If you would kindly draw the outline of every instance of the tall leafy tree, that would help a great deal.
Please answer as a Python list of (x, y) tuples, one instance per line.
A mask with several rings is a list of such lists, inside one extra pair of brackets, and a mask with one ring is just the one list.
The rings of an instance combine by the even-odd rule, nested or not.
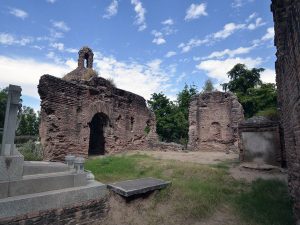
[(264, 69), (262, 68), (253, 68), (250, 70), (243, 64), (236, 64), (227, 74), (230, 79), (231, 80), (227, 83), (222, 84), (223, 88), (223, 90), (227, 91), (228, 90), (235, 93), (239, 93), (246, 94), (246, 93), (249, 88), (253, 88), (263, 83), (260, 79), (260, 73), (264, 71)]
[(277, 104), (277, 90), (275, 84), (267, 83), (263, 83), (260, 79), (260, 74), (265, 70), (262, 68), (255, 68), (249, 69), (243, 64), (236, 64), (227, 74), (230, 79), (231, 80), (227, 83), (222, 84), (223, 90), (232, 92), (236, 94), (238, 98), (244, 109), (246, 117), (251, 117), (257, 114), (268, 116), (271, 114), (276, 114), (277, 110), (276, 108)]
[(19, 124), (17, 132), (18, 135), (38, 135), (39, 131), (39, 114), (35, 112), (33, 108), (25, 106), (23, 106), (23, 108), (19, 116)]
[(197, 94), (197, 90), (194, 85), (188, 86), (186, 84), (182, 91), (178, 93), (175, 103), (168, 99), (167, 96), (162, 93), (154, 93), (151, 98), (148, 102), (149, 107), (155, 112), (156, 118), (157, 132), (161, 140), (169, 142), (175, 142), (183, 144), (186, 144), (188, 139), (188, 109), (190, 101), (193, 95)]
[(0, 90), (0, 128), (3, 128), (4, 126), (5, 114), (7, 99), (7, 88), (3, 88), (5, 89)]

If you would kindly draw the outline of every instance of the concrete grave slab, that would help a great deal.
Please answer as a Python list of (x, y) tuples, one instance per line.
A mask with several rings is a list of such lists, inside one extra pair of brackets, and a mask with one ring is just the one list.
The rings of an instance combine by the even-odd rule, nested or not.
[(165, 188), (172, 183), (169, 181), (165, 181), (160, 179), (150, 178), (141, 178), (143, 179), (130, 180), (108, 184), (107, 187), (109, 189), (120, 195), (125, 196), (123, 197), (128, 197), (139, 194), (143, 194), (148, 192)]

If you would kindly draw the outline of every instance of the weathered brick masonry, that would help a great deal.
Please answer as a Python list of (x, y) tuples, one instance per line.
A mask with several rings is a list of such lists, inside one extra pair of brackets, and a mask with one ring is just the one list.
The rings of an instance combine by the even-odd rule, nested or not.
[(10, 218), (5, 218), (0, 220), (0, 225), (54, 225), (52, 224), (59, 225), (75, 224), (82, 225), (103, 224), (102, 220), (105, 218), (109, 209), (107, 199), (103, 198), (104, 199), (99, 199), (90, 201), (76, 205), (59, 209), (54, 209), (45, 211), (35, 212), (21, 216)]
[(233, 151), (238, 152), (238, 141), (239, 137), (238, 132), (238, 123), (244, 120), (243, 109), (237, 98), (233, 93), (217, 92), (209, 92), (196, 95), (191, 101), (189, 108), (189, 138), (188, 149), (196, 151)]
[(275, 44), (277, 48), (277, 54), (276, 68), (279, 104), (281, 115), (281, 121), (284, 131), (284, 138), (287, 161), (289, 180), (289, 186), (292, 197), (295, 200), (294, 209), (295, 214), (298, 220), (298, 224), (300, 224), (300, 0), (272, 0), (271, 11), (272, 9), (275, 25)]
[[(41, 116), (40, 135), (44, 153), (44, 159), (49, 160), (62, 160), (66, 154), (71, 153), (76, 155), (101, 154), (127, 150), (131, 150), (148, 148), (149, 140), (155, 141), (157, 137), (156, 132), (155, 116), (147, 107), (144, 98), (140, 96), (114, 87), (110, 82), (103, 78), (95, 76), (91, 68), (91, 50), (87, 48), (83, 48), (79, 53), (78, 68), (65, 76), (65, 80), (48, 75), (42, 76), (39, 83), (38, 88), (41, 100)], [(84, 68), (81, 56), (89, 60), (87, 63), (88, 68)], [(92, 75), (85, 79), (87, 73)], [(83, 56), (82, 52), (88, 52)]]

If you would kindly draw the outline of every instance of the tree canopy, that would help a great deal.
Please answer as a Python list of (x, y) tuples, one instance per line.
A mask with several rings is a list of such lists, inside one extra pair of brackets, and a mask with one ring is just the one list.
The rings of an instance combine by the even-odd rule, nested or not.
[(230, 91), (236, 94), (245, 111), (245, 116), (248, 118), (258, 114), (273, 118), (275, 116), (276, 118), (277, 108), (277, 90), (275, 84), (269, 83), (263, 83), (260, 78), (260, 74), (265, 70), (262, 68), (255, 68), (249, 69), (243, 64), (236, 64), (227, 74), (230, 80), (228, 83), (222, 84), (224, 91)]
[(148, 102), (149, 107), (155, 113), (156, 119), (157, 128), (157, 132), (162, 141), (172, 142), (176, 142), (182, 144), (187, 144), (188, 138), (188, 125), (189, 127), (188, 118), (188, 109), (191, 98), (197, 93), (197, 88), (193, 85), (185, 85), (182, 91), (179, 92), (177, 96), (177, 100), (173, 102), (167, 96), (162, 93), (154, 93), (151, 98)]
[[(23, 106), (22, 110), (20, 110), (19, 115), (19, 125), (17, 131), (17, 135), (38, 135), (39, 121), (39, 114), (34, 112), (35, 111), (31, 107)], [(5, 115), (8, 93), (8, 88), (3, 88), (5, 89), (0, 90), (0, 128), (4, 128)]]

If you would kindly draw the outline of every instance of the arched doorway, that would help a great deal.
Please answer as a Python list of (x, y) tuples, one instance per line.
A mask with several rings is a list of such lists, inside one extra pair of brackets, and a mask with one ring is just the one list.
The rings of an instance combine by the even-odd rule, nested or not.
[(104, 155), (105, 153), (105, 129), (108, 124), (109, 119), (107, 115), (103, 113), (96, 113), (89, 124), (90, 130), (89, 150), (89, 152), (88, 150), (89, 155)]

